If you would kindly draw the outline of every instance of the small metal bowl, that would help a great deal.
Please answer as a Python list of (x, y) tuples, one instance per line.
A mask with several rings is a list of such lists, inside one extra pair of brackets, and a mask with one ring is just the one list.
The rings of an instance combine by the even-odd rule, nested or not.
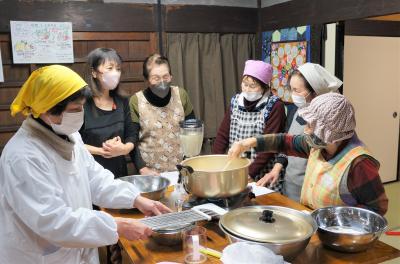
[(163, 196), (166, 190), (170, 183), (168, 179), (161, 176), (147, 175), (132, 175), (130, 176), (120, 177), (119, 180), (127, 181), (135, 185), (140, 191), (142, 196), (154, 200), (160, 200)]
[(192, 229), (195, 225), (195, 223), (192, 223), (184, 225), (176, 226), (165, 229), (153, 231), (151, 238), (153, 241), (160, 245), (168, 246), (172, 246), (180, 244), (182, 244), (182, 232), (186, 230)]
[(339, 206), (337, 207), (327, 207), (315, 210), (312, 214), (313, 218), (316, 220), (318, 227), (317, 233), (319, 238), (324, 245), (338, 251), (347, 252), (360, 252), (372, 247), (379, 237), (387, 228), (387, 222), (385, 218), (376, 213), (366, 209), (355, 207)]

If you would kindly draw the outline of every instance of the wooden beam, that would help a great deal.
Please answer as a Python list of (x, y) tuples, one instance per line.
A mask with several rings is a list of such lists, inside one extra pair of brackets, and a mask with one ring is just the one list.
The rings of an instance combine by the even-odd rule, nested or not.
[(322, 42), (324, 41), (323, 36), (323, 28), (324, 28), (322, 24), (317, 24), (319, 25), (311, 25), (311, 39), (309, 43), (311, 52), (311, 62), (321, 64), (322, 62), (322, 46), (323, 46)]
[(399, 21), (400, 23), (400, 14), (397, 13), (397, 14), (388, 15), (375, 17), (367, 18), (370, 20), (375, 20), (392, 21)]
[(21, 126), (2, 126), (4, 127), (0, 127), (0, 133), (12, 132), (16, 132), (19, 128)]
[(262, 9), (262, 31), (271, 30), (293, 26), (330, 23), (339, 21), (364, 18), (389, 14), (400, 13), (400, 0), (293, 0), (291, 1), (268, 7)]
[(202, 32), (207, 33), (211, 32), (226, 33), (256, 33), (258, 20), (257, 12), (257, 8), (226, 7), (218, 6), (206, 6), (184, 5), (166, 5), (165, 29), (164, 27), (165, 32)]
[(95, 31), (116, 32), (120, 31), (124, 32), (128, 31), (135, 32), (151, 32), (156, 30), (154, 19), (154, 5), (146, 4), (133, 4), (89, 2), (76, 2), (44, 1), (0, 1), (0, 32), (10, 32), (10, 20), (35, 21), (72, 22), (73, 26), (73, 31)]
[[(142, 62), (147, 58), (147, 54), (146, 56), (129, 57), (122, 57), (124, 63), (125, 62)], [(83, 57), (79, 58), (74, 58), (74, 63), (86, 63), (87, 61), (87, 57)]]
[(389, 21), (367, 20), (350, 20), (345, 22), (345, 35), (362, 36), (373, 36), (394, 37), (400, 37), (400, 21)]
[(150, 33), (148, 32), (73, 32), (73, 40), (76, 41), (93, 41), (104, 40), (102, 41), (110, 40), (112, 41), (123, 40), (148, 41), (150, 38)]

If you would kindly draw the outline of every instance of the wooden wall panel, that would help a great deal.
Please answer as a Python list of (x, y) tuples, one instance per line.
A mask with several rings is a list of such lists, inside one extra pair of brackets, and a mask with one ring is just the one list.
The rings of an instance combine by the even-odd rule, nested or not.
[(139, 91), (145, 88), (144, 83), (140, 82), (128, 83), (130, 82), (122, 82), (119, 87), (121, 95), (128, 96), (134, 94), (134, 93)]
[[(0, 135), (0, 146), (5, 146), (5, 145), (8, 141), (14, 134), (14, 132), (8, 132), (4, 131), (6, 132), (1, 132)], [(1, 151), (3, 148), (4, 147), (1, 147)]]
[(47, 21), (60, 22), (71, 21), (73, 26), (73, 31), (86, 32), (97, 32), (101, 31), (110, 32), (156, 32), (155, 23), (154, 5), (148, 4), (110, 3), (102, 3), (102, 1), (30, 1), (20, 1), (8, 0), (6, 1), (0, 1), (0, 32), (5, 32), (9, 31), (9, 20), (38, 21)]
[[(74, 32), (74, 59), (75, 63), (65, 65), (71, 68), (83, 77), (87, 74), (86, 59), (87, 54), (93, 49), (100, 47), (105, 47), (114, 48), (121, 56), (123, 60), (120, 90), (121, 94), (128, 96), (144, 88), (144, 83), (142, 75), (142, 65), (144, 60), (149, 54), (157, 52), (157, 34), (153, 32)], [(11, 43), (9, 33), (4, 33), (0, 35), (0, 45), (2, 54), (5, 82), (0, 84), (0, 153), (8, 140), (19, 127), (24, 119), (22, 115), (15, 117), (11, 117), (9, 109), (12, 102), (21, 87), (32, 71), (43, 65), (27, 64), (12, 64)]]
[(254, 33), (257, 31), (258, 15), (258, 10), (254, 8), (232, 7), (224, 6), (180, 5), (168, 5), (164, 8), (163, 17), (164, 15), (165, 32), (196, 32), (243, 33)]
[(0, 120), (2, 120), (1, 125), (1, 126), (6, 127), (19, 126), (25, 118), (23, 115), (17, 115), (14, 117), (11, 116), (10, 111), (9, 109), (0, 109)]
[(19, 90), (19, 87), (1, 87), (0, 90), (0, 106), (4, 106), (1, 108), (5, 109), (9, 109), (9, 105), (11, 104), (13, 100), (16, 96)]

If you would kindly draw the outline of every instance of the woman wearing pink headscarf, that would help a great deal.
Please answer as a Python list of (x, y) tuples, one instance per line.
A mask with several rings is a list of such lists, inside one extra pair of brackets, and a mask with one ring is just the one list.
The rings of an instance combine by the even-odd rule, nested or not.
[[(213, 154), (224, 154), (233, 143), (246, 138), (264, 134), (284, 132), (286, 117), (283, 102), (276, 96), (271, 94), (269, 84), (272, 77), (272, 66), (262, 61), (248, 60), (246, 62), (241, 85), (241, 92), (232, 97), (229, 109), (226, 113), (218, 131), (213, 147)], [(252, 161), (249, 170), (249, 175), (256, 181), (262, 178), (266, 173), (270, 172), (274, 164), (276, 158), (276, 154), (270, 153), (263, 153), (257, 154), (254, 148), (247, 153)], [(280, 167), (287, 163), (286, 157), (277, 157)], [(281, 185), (279, 184), (272, 188), (281, 191)]]
[(228, 153), (231, 157), (238, 157), (240, 153), (252, 147), (259, 151), (282, 152), (288, 155), (308, 158), (307, 166), (301, 192), (300, 202), (314, 210), (322, 207), (344, 205), (364, 207), (383, 215), (387, 212), (388, 202), (379, 174), (379, 163), (372, 155), (363, 143), (358, 138), (355, 132), (356, 121), (353, 106), (343, 95), (336, 93), (328, 93), (315, 97), (309, 106), (299, 109), (297, 114), (305, 120), (307, 124), (303, 135), (273, 134), (250, 138), (237, 142), (232, 146)]

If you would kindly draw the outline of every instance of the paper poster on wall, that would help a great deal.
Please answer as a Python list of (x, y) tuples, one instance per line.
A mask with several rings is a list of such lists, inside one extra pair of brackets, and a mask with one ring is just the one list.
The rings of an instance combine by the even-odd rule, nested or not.
[(291, 95), (288, 86), (289, 77), (292, 71), (297, 68), (301, 65), (305, 63), (307, 58), (307, 41), (297, 41), (295, 42), (279, 42), (271, 44), (271, 62), (273, 69), (273, 74), (271, 82), (271, 88), (277, 92), (277, 95), (285, 101), (291, 101)]
[(13, 58), (13, 62), (25, 64), (34, 63), (74, 63), (73, 50), (72, 25), (70, 22), (44, 22), (22, 21), (10, 21)]
[(4, 82), (3, 67), (1, 53), (1, 48), (0, 50), (0, 82)]

